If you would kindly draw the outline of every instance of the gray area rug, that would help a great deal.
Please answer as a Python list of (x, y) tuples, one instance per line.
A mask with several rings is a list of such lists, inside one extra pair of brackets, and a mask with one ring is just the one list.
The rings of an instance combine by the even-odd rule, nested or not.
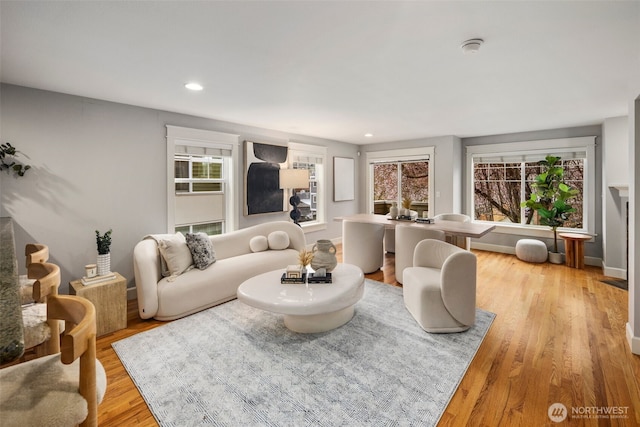
[(464, 333), (446, 334), (428, 334), (420, 328), (404, 307), (401, 288), (366, 280), (365, 296), (356, 306), (356, 314), (349, 323), (332, 331), (316, 334), (298, 334), (285, 329), (281, 316), (255, 309), (235, 300), (114, 343), (113, 347), (161, 426), (393, 426), (399, 425), (428, 426), (437, 423), (458, 386), (496, 314), (478, 310), (476, 325)]

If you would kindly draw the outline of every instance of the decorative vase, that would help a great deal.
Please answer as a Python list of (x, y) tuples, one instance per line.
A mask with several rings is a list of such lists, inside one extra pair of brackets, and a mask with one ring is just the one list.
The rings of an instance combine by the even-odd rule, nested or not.
[(313, 257), (310, 264), (313, 269), (316, 270), (320, 268), (325, 268), (327, 272), (331, 272), (337, 265), (337, 260), (335, 255), (336, 249), (333, 243), (330, 240), (322, 239), (316, 242), (312, 247)]
[(392, 206), (391, 206), (389, 214), (391, 218), (392, 219), (396, 219), (398, 216), (398, 210), (397, 203), (395, 202), (393, 202)]
[(108, 254), (98, 254), (97, 259), (97, 274), (98, 276), (102, 276), (110, 273), (110, 253), (106, 253)]

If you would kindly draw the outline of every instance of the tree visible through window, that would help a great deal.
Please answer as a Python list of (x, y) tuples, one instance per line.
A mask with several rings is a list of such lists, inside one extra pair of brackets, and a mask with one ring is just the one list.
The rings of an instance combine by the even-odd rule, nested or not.
[[(520, 207), (522, 201), (528, 199), (531, 194), (531, 184), (541, 171), (540, 167), (537, 162), (530, 162), (474, 162), (473, 166), (474, 188), (474, 211), (476, 220), (532, 225), (539, 225), (540, 221), (535, 212)], [(584, 159), (569, 159), (561, 161), (564, 171), (564, 181), (570, 186), (579, 190), (579, 195), (568, 201), (576, 210), (564, 224), (564, 228), (583, 228), (584, 208)]]
[(407, 198), (411, 200), (411, 209), (417, 211), (420, 216), (423, 211), (428, 211), (428, 187), (429, 181), (428, 177), (429, 167), (427, 161), (420, 161), (414, 162), (406, 161), (408, 162), (378, 163), (373, 165), (374, 196), (374, 205), (375, 213), (384, 214), (388, 213), (392, 202), (400, 204), (402, 200)]

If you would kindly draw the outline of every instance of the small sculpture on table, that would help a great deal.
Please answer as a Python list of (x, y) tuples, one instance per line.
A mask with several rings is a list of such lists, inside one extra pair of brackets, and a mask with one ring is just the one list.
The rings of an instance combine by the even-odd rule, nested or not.
[(331, 273), (327, 272), (326, 268), (322, 267), (317, 269), (314, 273), (309, 274), (307, 279), (308, 283), (332, 283), (332, 277)]

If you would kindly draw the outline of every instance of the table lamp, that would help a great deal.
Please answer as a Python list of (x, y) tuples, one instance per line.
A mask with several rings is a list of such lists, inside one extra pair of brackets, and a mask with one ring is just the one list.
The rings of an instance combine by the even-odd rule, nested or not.
[(296, 193), (296, 189), (309, 187), (309, 171), (306, 169), (280, 169), (279, 174), (279, 185), (281, 189), (292, 189), (292, 195), (289, 200), (289, 202), (293, 208), (290, 213), (290, 217), (294, 222), (295, 224), (299, 225), (299, 219), (301, 215), (298, 206), (300, 199)]

